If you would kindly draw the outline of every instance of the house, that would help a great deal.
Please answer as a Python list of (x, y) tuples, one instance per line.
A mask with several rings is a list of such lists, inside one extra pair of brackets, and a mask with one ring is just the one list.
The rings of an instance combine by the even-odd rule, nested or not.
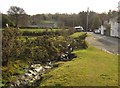
[[(98, 29), (100, 30), (102, 35), (107, 35), (115, 37), (119, 37), (120, 39), (120, 16), (119, 14), (118, 17), (116, 17), (109, 19), (108, 23), (107, 21), (104, 22), (104, 26), (102, 26)], [(120, 0), (118, 3), (118, 11), (120, 15), (120, 13)], [(104, 27), (106, 24), (106, 28)], [(110, 27), (109, 28), (109, 26), (110, 26)], [(110, 29), (110, 30), (109, 31), (109, 29)]]
[(120, 0), (118, 3), (118, 36), (120, 39)]
[[(120, 18), (118, 14), (118, 17), (113, 18), (109, 20), (109, 23), (111, 27), (110, 34), (110, 36), (119, 37), (120, 38), (119, 34), (120, 36)], [(120, 0), (118, 3), (118, 12), (120, 15)]]
[(111, 28), (110, 31), (110, 36), (117, 37), (119, 37), (118, 33), (119, 35), (119, 31), (120, 29), (118, 27), (118, 17), (114, 17), (116, 18), (113, 18), (109, 20), (110, 28)]
[(109, 19), (109, 21), (105, 21), (103, 25), (100, 26), (98, 30), (99, 30), (101, 35), (105, 35), (115, 37), (119, 37), (120, 31), (120, 23), (118, 23), (118, 17), (114, 17), (114, 18)]

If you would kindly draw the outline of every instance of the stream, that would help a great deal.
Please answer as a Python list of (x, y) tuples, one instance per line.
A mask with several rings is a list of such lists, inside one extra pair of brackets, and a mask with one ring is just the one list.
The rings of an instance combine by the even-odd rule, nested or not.
[(42, 78), (42, 74), (44, 74), (47, 70), (52, 68), (52, 64), (50, 62), (49, 65), (43, 66), (40, 65), (42, 64), (35, 64), (31, 65), (27, 70), (26, 68), (26, 73), (22, 75), (18, 76), (17, 80), (13, 83), (11, 84), (9, 88), (25, 88), (27, 86), (32, 86), (35, 81), (37, 80), (41, 80)]
[[(13, 83), (11, 83), (10, 87), (7, 88), (28, 88), (26, 87), (37, 85), (35, 84), (37, 80), (41, 81), (43, 77), (42, 78), (42, 74), (45, 74), (46, 71), (51, 69), (56, 66), (54, 65), (56, 64), (52, 64), (55, 62), (49, 62), (47, 65), (35, 64), (30, 65), (30, 67), (26, 69), (24, 70), (26, 70), (25, 74), (23, 74), (17, 77), (17, 80)], [(73, 54), (69, 53), (71, 54), (67, 53), (62, 55), (61, 54), (60, 61), (66, 61), (73, 60), (71, 59), (78, 57), (74, 54)]]

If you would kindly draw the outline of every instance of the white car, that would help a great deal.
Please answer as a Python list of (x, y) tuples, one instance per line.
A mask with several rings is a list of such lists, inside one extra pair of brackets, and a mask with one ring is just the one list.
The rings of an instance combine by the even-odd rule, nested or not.
[(78, 31), (84, 31), (83, 27), (81, 26), (77, 26), (73, 28), (77, 29), (75, 30)]
[(94, 33), (99, 34), (100, 34), (100, 30), (96, 29), (94, 32)]

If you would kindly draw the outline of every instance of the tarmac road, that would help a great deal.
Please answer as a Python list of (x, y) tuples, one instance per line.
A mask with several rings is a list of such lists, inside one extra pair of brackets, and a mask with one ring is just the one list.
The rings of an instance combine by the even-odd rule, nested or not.
[(101, 49), (109, 53), (114, 54), (118, 54), (116, 55), (120, 54), (119, 52), (120, 46), (119, 44), (120, 40), (120, 39), (107, 36), (104, 36), (99, 34), (95, 34), (91, 32), (88, 32), (89, 36), (90, 34), (91, 36), (86, 38), (86, 41), (90, 44), (97, 48)]

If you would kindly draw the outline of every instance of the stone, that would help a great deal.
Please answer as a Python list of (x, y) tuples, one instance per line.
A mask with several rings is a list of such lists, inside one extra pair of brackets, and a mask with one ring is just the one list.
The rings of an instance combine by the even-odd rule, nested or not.
[(51, 69), (51, 67), (49, 66), (44, 66), (45, 69)]
[(18, 80), (14, 83), (18, 86), (20, 85), (20, 81)]
[(37, 75), (37, 72), (36, 72), (32, 70), (27, 71), (33, 75)]
[(33, 80), (35, 81), (36, 80), (34, 76)]
[(46, 70), (44, 67), (42, 71), (43, 71), (43, 74)]
[(29, 73), (25, 73), (25, 74), (27, 77), (28, 78), (32, 78), (33, 76), (33, 75)]
[(24, 79), (21, 83), (21, 85), (29, 84), (28, 83), (28, 79), (27, 81), (25, 80)]
[(52, 65), (52, 62), (49, 62), (48, 65)]
[(35, 69), (36, 72), (38, 72), (42, 71), (43, 67), (42, 66), (40, 67)]
[(39, 75), (35, 76), (35, 79), (40, 79), (41, 77), (42, 76)]
[(35, 82), (33, 81), (35, 80), (32, 80), (28, 82), (32, 83)]
[(25, 78), (27, 79), (24, 79), (24, 81), (28, 83), (29, 79)]
[(34, 68), (39, 67), (42, 65), (40, 64), (34, 64), (30, 66), (32, 67), (30, 68)]
[(25, 75), (22, 75), (20, 79), (21, 79), (21, 80), (26, 78)]
[[(27, 70), (25, 74), (24, 75), (20, 75), (16, 82), (13, 83), (15, 84), (10, 87), (15, 86), (12, 88), (18, 87), (23, 88), (24, 86), (30, 83), (31, 84), (32, 82), (33, 84), (35, 80), (41, 80), (42, 77), (41, 74), (45, 74), (43, 73), (47, 71), (45, 70), (52, 68), (50, 65), (53, 65), (52, 64), (50, 61), (49, 65), (43, 66), (42, 66), (39, 64), (34, 64), (30, 66), (30, 69), (25, 69)], [(32, 71), (31, 69), (32, 67)], [(22, 86), (23, 87), (21, 87), (21, 86)]]

